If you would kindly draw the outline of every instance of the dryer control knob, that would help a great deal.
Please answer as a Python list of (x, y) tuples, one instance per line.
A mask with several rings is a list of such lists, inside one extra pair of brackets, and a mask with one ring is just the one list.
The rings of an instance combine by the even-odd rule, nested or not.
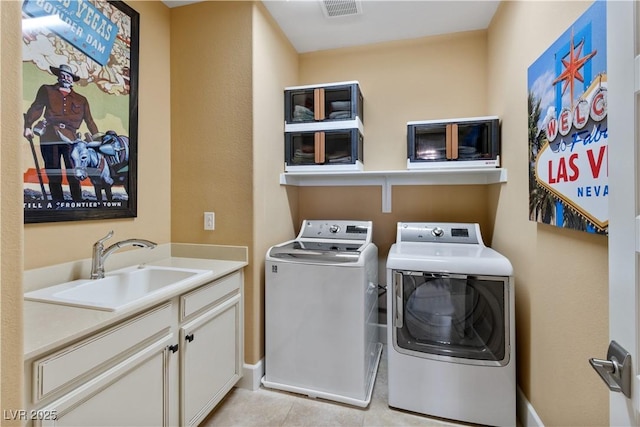
[(435, 227), (432, 231), (432, 235), (436, 237), (442, 237), (444, 234), (444, 230), (438, 227)]
[(340, 226), (338, 225), (332, 225), (331, 227), (330, 225), (330, 230), (328, 230), (332, 233), (336, 233), (340, 231)]

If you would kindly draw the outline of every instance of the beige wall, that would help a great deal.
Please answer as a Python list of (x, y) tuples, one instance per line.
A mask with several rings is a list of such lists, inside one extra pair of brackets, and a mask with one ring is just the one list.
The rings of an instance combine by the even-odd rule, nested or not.
[(300, 55), (300, 84), (309, 84), (355, 80), (359, 81), (364, 99), (364, 164), (366, 170), (381, 170), (406, 169), (406, 123), (410, 121), (488, 115), (486, 79), (487, 59), (486, 32), (479, 31), (442, 36), (317, 52)]
[(488, 57), (489, 67), (487, 85), (491, 110), (502, 117), (503, 160), (509, 176), (508, 183), (496, 189), (497, 206), (493, 246), (511, 259), (515, 269), (518, 365), (518, 383), (546, 425), (608, 425), (608, 392), (588, 363), (588, 358), (604, 352), (608, 344), (608, 284), (607, 237), (561, 229), (528, 221), (527, 119), (527, 69), (571, 24), (592, 3), (588, 2), (509, 1), (502, 3), (490, 27)]
[[(299, 208), (299, 220), (296, 224), (298, 230), (303, 219), (348, 219), (373, 221), (373, 241), (378, 246), (381, 262), (385, 261), (391, 245), (395, 242), (397, 221), (479, 222), (484, 240), (489, 244), (493, 227), (493, 218), (488, 206), (489, 193), (487, 186), (465, 185), (453, 186), (393, 186), (392, 204), (392, 213), (382, 213), (381, 187), (306, 187), (300, 189)], [(380, 284), (386, 284), (386, 277), (379, 277)]]
[[(255, 248), (253, 240), (254, 195), (252, 68), (252, 2), (214, 1), (175, 8), (171, 12), (171, 123), (172, 148), (171, 201), (171, 241), (176, 242), (240, 245), (249, 247), (249, 259), (253, 260)], [(258, 361), (261, 349), (253, 344), (261, 339), (261, 322), (260, 281), (254, 279), (253, 261), (245, 271), (245, 359), (251, 363)], [(203, 231), (203, 214), (206, 210), (215, 212), (215, 231)]]
[(252, 327), (246, 329), (249, 353), (245, 358), (247, 363), (256, 364), (264, 355), (264, 259), (266, 252), (271, 245), (293, 238), (297, 213), (297, 189), (279, 186), (278, 174), (282, 172), (283, 162), (283, 119), (284, 103), (283, 88), (297, 81), (298, 65), (298, 55), (261, 3), (256, 3), (253, 15), (253, 74), (253, 199), (254, 213), (253, 217), (254, 231), (253, 249), (254, 261), (252, 267), (254, 280), (252, 297), (253, 317)]
[[(172, 241), (177, 242), (230, 244), (247, 245), (252, 239), (252, 179), (253, 171), (252, 158), (252, 52), (251, 40), (252, 28), (252, 2), (236, 2), (215, 1), (174, 8), (171, 14), (171, 81), (172, 171)], [(203, 231), (203, 215), (204, 211), (215, 211), (215, 231)]]
[[(317, 52), (300, 55), (300, 84), (309, 84), (357, 80), (360, 84), (364, 99), (364, 169), (369, 170), (406, 170), (406, 125), (407, 121), (490, 115), (494, 113), (487, 110), (487, 47), (485, 30), (442, 36)], [(378, 244), (380, 257), (383, 261), (395, 239), (397, 221), (446, 221), (479, 222), (486, 242), (491, 242), (493, 222), (486, 186), (439, 186), (393, 187), (391, 213), (382, 213), (381, 187), (305, 187), (300, 189), (299, 222), (303, 219), (347, 219), (370, 220), (374, 222), (374, 243)]]
[[(112, 229), (116, 232), (112, 241), (135, 237), (145, 238), (161, 244), (170, 241), (171, 196), (170, 185), (171, 156), (170, 97), (169, 89), (170, 85), (169, 60), (170, 10), (160, 2), (128, 1), (129, 5), (140, 13), (139, 106), (138, 137), (138, 201), (137, 218), (112, 220), (77, 221), (58, 223), (28, 224), (24, 226), (24, 261), (26, 270), (91, 257), (92, 243)], [(33, 97), (27, 96), (22, 105), (29, 105)], [(20, 111), (16, 111), (16, 120), (22, 122)], [(27, 145), (25, 138), (20, 138), (21, 144)]]
[[(23, 409), (22, 400), (22, 324), (22, 267), (23, 261), (22, 226), (22, 199), (19, 143), (15, 142), (21, 139), (22, 129), (21, 113), (19, 107), (21, 103), (21, 49), (20, 2), (0, 2), (0, 44), (2, 48), (2, 55), (0, 59), (0, 92), (2, 93), (0, 105), (0, 165), (0, 180), (0, 267), (0, 411)], [(2, 425), (11, 423), (4, 421)]]

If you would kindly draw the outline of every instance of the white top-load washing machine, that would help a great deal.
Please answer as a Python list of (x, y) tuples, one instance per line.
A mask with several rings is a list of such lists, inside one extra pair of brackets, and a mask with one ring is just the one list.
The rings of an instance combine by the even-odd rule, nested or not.
[(271, 247), (266, 254), (265, 271), (265, 375), (262, 380), (263, 386), (364, 407), (369, 405), (382, 349), (377, 333), (378, 291), (378, 249), (372, 242), (372, 223), (368, 221), (305, 220), (296, 239)]
[(387, 317), (389, 405), (401, 409), (470, 423), (501, 426), (516, 426), (516, 381), (514, 295), (513, 268), (507, 258), (484, 245), (478, 224), (448, 223), (398, 223), (396, 243), (391, 247), (387, 261), (387, 291), (388, 313)]

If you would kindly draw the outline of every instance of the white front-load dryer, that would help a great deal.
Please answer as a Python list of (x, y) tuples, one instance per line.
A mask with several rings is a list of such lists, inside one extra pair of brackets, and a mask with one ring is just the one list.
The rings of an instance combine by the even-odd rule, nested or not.
[(265, 264), (265, 375), (261, 383), (267, 387), (335, 401), (365, 408), (370, 402), (382, 349), (377, 333), (378, 289), (378, 249), (372, 242), (372, 223), (368, 221), (305, 220), (296, 239), (273, 246), (267, 252)]
[(387, 321), (389, 406), (429, 415), (477, 424), (504, 426), (516, 426), (516, 381), (514, 294), (513, 268), (507, 258), (484, 245), (478, 224), (442, 223), (398, 223), (396, 243), (391, 247), (387, 261), (387, 290), (388, 314)]

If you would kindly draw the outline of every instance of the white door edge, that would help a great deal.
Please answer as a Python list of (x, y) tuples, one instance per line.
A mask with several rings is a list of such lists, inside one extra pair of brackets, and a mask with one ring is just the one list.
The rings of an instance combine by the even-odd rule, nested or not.
[[(609, 147), (609, 195), (609, 336), (631, 353), (633, 375), (631, 399), (627, 399), (622, 393), (610, 392), (610, 425), (615, 426), (637, 425), (639, 404), (638, 391), (638, 299), (638, 256), (636, 250), (636, 227), (638, 188), (636, 169), (637, 159), (635, 124), (637, 120), (636, 116), (637, 64), (635, 47), (636, 31), (636, 6), (634, 1), (607, 1), (607, 64), (608, 86), (608, 127), (611, 140)], [(599, 354), (606, 355), (606, 349), (601, 349)]]

